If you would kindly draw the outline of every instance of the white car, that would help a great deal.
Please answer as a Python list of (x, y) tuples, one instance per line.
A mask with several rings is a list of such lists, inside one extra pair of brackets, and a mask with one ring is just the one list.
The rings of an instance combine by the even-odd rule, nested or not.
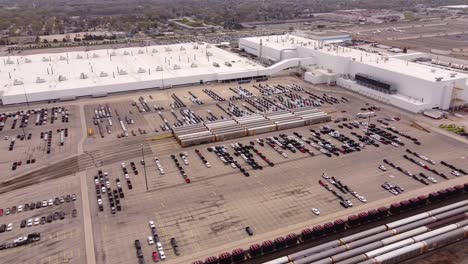
[(147, 240), (149, 245), (153, 245), (154, 244), (154, 240), (152, 236), (148, 236)]
[(458, 171), (454, 170), (453, 171), (452, 169), (451, 174), (458, 177), (459, 175), (460, 177), (460, 173)]
[(28, 227), (32, 226), (33, 223), (33, 219), (28, 219), (27, 221), (27, 225)]
[(53, 199), (49, 199), (48, 204), (50, 206), (54, 205), (53, 204)]
[(386, 171), (387, 170), (385, 166), (381, 165), (380, 164), (378, 168), (383, 171)]
[(19, 205), (17, 208), (18, 213), (19, 212), (22, 212), (23, 210), (23, 205)]
[(40, 221), (40, 218), (35, 218), (34, 221), (34, 225), (39, 225)]
[(208, 162), (206, 163), (205, 164), (207, 168), (211, 168), (211, 164)]
[(10, 222), (7, 226), (6, 231), (11, 231), (13, 226), (12, 222), (11, 224)]
[(313, 208), (311, 209), (314, 214), (316, 215), (320, 215), (320, 211), (316, 208)]
[(166, 258), (165, 254), (163, 250), (160, 250), (159, 252), (160, 258), (161, 260), (165, 260)]
[(157, 242), (156, 244), (158, 251), (163, 252), (163, 248), (161, 242)]
[(122, 163), (121, 164), (122, 169), (123, 168), (127, 167), (126, 166), (124, 162)]
[(43, 200), (42, 203), (42, 207), (46, 207), (48, 203), (47, 204), (47, 200)]
[(358, 195), (357, 197), (361, 202), (366, 203), (367, 201), (367, 200), (364, 196)]
[(283, 157), (288, 158), (288, 155), (284, 152), (281, 153), (281, 154)]
[(155, 228), (155, 225), (153, 220), (150, 220), (149, 222), (149, 226), (151, 229)]
[(27, 237), (20, 237), (16, 239), (15, 238), (14, 243), (19, 243), (27, 240)]

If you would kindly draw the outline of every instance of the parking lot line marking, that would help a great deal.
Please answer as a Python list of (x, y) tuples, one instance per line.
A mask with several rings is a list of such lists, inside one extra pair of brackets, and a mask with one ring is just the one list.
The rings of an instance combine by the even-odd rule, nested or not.
[(162, 202), (160, 203), (162, 208), (165, 208), (165, 204)]

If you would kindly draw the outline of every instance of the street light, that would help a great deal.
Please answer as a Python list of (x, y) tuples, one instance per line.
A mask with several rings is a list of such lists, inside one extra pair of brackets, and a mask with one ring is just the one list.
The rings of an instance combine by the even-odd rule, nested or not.
[(142, 158), (144, 170), (145, 179), (146, 191), (148, 191), (148, 186), (147, 175), (146, 164), (144, 154), (144, 146), (142, 143), (141, 146)]

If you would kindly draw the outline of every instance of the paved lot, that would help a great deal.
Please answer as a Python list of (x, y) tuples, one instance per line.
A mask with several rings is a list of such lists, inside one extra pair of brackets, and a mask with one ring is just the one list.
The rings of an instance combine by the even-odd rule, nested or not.
[[(450, 175), (450, 171), (438, 163), (433, 167), (449, 176), (449, 181), (433, 175), (440, 183), (426, 186), (393, 169), (383, 172), (377, 168), (384, 158), (416, 174), (424, 170), (401, 157), (407, 147), (437, 161), (444, 160), (466, 170), (467, 146), (455, 137), (434, 132), (428, 133), (409, 126), (417, 117), (385, 106), (371, 122), (379, 118), (400, 116), (403, 120), (391, 122), (390, 126), (419, 139), (423, 145), (418, 146), (403, 138), (404, 147), (394, 147), (390, 145), (368, 146), (360, 152), (328, 158), (314, 149), (315, 157), (302, 153), (288, 153), (289, 157), (284, 158), (268, 146), (256, 148), (266, 155), (276, 166), (270, 167), (258, 157), (254, 157), (265, 169), (254, 171), (237, 156), (242, 166), (249, 169), (250, 177), (243, 176), (239, 170), (223, 164), (215, 154), (207, 151), (207, 146), (226, 145), (229, 152), (234, 154), (229, 144), (236, 142), (246, 143), (258, 137), (278, 136), (281, 132), (291, 136), (294, 131), (308, 137), (311, 129), (319, 130), (320, 125), (316, 125), (182, 149), (173, 138), (152, 141), (146, 140), (161, 133), (153, 131), (160, 126), (158, 112), (140, 113), (132, 103), (142, 96), (153, 104), (165, 106), (164, 116), (171, 117), (167, 94), (174, 92), (198, 114), (205, 116), (207, 108), (218, 116), (222, 114), (214, 101), (201, 91), (204, 87), (214, 90), (223, 97), (233, 96), (226, 83), (161, 91), (145, 91), (133, 94), (122, 94), (106, 98), (86, 99), (69, 103), (74, 107), (77, 120), (72, 123), (77, 147), (69, 148), (52, 165), (31, 173), (16, 172), (0, 185), (1, 209), (33, 199), (44, 199), (74, 192), (80, 196), (76, 203), (60, 205), (67, 214), (65, 221), (33, 227), (42, 233), (41, 242), (32, 245), (16, 260), (18, 249), (0, 251), (0, 257), (11, 260), (7, 263), (23, 263), (25, 259), (33, 259), (39, 263), (60, 263), (69, 258), (71, 263), (86, 263), (85, 239), (93, 245), (97, 263), (137, 263), (133, 240), (138, 239), (143, 243), (143, 252), (147, 263), (151, 262), (151, 252), (157, 248), (147, 245), (146, 238), (151, 234), (148, 224), (149, 219), (155, 221), (169, 263), (184, 263), (238, 247), (245, 247), (252, 243), (298, 231), (312, 223), (322, 223), (361, 210), (375, 207), (395, 199), (401, 199), (464, 180)], [(145, 135), (116, 138), (121, 131), (115, 115), (111, 132), (101, 139), (98, 134), (87, 138), (83, 131), (93, 126), (94, 109), (100, 104), (108, 104), (122, 116), (130, 115), (136, 123), (128, 126), (134, 129), (142, 128), (149, 132)], [(125, 196), (121, 201), (123, 209), (112, 216), (107, 198), (103, 196), (104, 212), (98, 211), (93, 177), (99, 170), (108, 172), (112, 189), (116, 189), (116, 178), (121, 180)], [(317, 183), (323, 172), (336, 177), (369, 200), (367, 205), (348, 195), (355, 207), (344, 210), (333, 195)], [(333, 105), (324, 105), (323, 110), (331, 114), (333, 118), (346, 117), (352, 119), (368, 101), (345, 93), (339, 88), (320, 87), (312, 92), (320, 96), (326, 88), (328, 94), (347, 97), (352, 102)], [(2, 241), (8, 241), (24, 233), (18, 227), (23, 215), (29, 217), (30, 212), (0, 217), (0, 223), (15, 222), (14, 232), (0, 234)], [(189, 166), (183, 165), (192, 182), (186, 185), (170, 156), (188, 152)], [(379, 186), (386, 181), (399, 184), (408, 191), (401, 197), (395, 197)], [(129, 170), (133, 188), (128, 190), (120, 164), (124, 161), (129, 168), (130, 160), (136, 163), (138, 175)], [(88, 228), (83, 223), (80, 190), (86, 190), (88, 195), (82, 200), (89, 205)], [(270, 83), (296, 83), (309, 89), (312, 87), (293, 77), (271, 78)], [(338, 128), (339, 123), (329, 122), (329, 126), (352, 138), (351, 131), (363, 135), (363, 129)], [(180, 247), (181, 256), (175, 257), (169, 242), (172, 237), (176, 238)], [(200, 106), (194, 105), (188, 98), (190, 90), (206, 104)], [(159, 175), (153, 157), (158, 157), (167, 173)], [(212, 166), (208, 169), (194, 152), (199, 149)], [(244, 229), (251, 226), (256, 234), (249, 238)], [(72, 208), (78, 208), (78, 218), (69, 218)], [(314, 216), (311, 211), (312, 207), (320, 208), (321, 216)], [(142, 151), (145, 157), (147, 177), (141, 164)], [(342, 145), (328, 135), (321, 135), (337, 145)], [(259, 94), (250, 84), (244, 86), (254, 93)], [(87, 127), (80, 127), (80, 118)], [(42, 160), (37, 166), (48, 165)], [(16, 157), (4, 157), (9, 162)], [(84, 179), (85, 187), (81, 184), (80, 179)]]

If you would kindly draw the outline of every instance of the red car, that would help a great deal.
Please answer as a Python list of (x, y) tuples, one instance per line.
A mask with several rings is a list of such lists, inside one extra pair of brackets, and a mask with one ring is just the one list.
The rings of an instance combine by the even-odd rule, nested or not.
[(0, 216), (3, 216), (4, 212), (4, 210), (2, 209), (0, 209)]
[(152, 257), (154, 262), (158, 262), (160, 260), (159, 253), (156, 251), (152, 253)]

